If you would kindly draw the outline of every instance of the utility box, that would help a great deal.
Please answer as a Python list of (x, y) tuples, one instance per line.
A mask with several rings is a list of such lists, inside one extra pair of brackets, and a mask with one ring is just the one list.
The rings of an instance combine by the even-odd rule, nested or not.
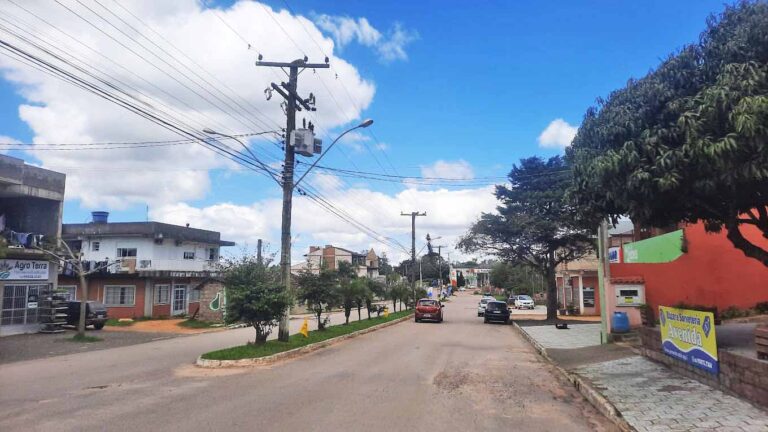
[(312, 157), (314, 154), (314, 145), (315, 141), (314, 134), (311, 129), (296, 129), (291, 134), (290, 141), (290, 145), (294, 147), (295, 153), (308, 157)]
[(322, 140), (317, 138), (315, 138), (314, 141), (314, 149), (313, 147), (314, 154), (318, 155), (322, 153)]
[(614, 286), (616, 298), (616, 307), (638, 307), (643, 304), (645, 304), (645, 287), (641, 284), (618, 284)]

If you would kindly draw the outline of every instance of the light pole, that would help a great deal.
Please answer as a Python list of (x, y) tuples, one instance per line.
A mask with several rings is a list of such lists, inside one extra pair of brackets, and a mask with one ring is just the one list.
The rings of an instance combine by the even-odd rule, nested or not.
[(295, 189), (298, 185), (306, 176), (312, 168), (314, 168), (317, 164), (343, 136), (352, 131), (361, 128), (366, 128), (373, 124), (373, 119), (366, 119), (361, 123), (356, 126), (349, 129), (345, 131), (336, 138), (326, 149), (310, 166), (294, 184)]
[[(212, 135), (216, 135), (221, 136), (232, 139), (240, 143), (251, 156), (256, 163), (269, 174), (272, 179), (279, 185), (283, 185), (274, 175), (264, 163), (260, 161), (247, 145), (241, 140), (235, 136), (215, 131), (206, 127), (203, 131), (205, 134)], [(264, 132), (256, 135), (264, 134), (273, 132)]]

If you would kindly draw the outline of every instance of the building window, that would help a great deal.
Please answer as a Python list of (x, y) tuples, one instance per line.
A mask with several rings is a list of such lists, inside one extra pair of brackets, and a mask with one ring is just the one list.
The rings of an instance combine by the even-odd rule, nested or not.
[(100, 243), (99, 241), (95, 241), (91, 243), (91, 251), (93, 251), (95, 252), (100, 250)]
[(135, 306), (135, 286), (105, 286), (104, 302), (106, 306)]
[(72, 301), (76, 300), (76, 286), (59, 286), (58, 289), (60, 292), (59, 294), (67, 301)]
[(183, 258), (186, 260), (194, 260), (195, 258), (195, 252), (185, 251), (183, 254)]
[(155, 285), (155, 304), (168, 304), (170, 299), (170, 285)]
[(209, 248), (208, 255), (208, 260), (209, 260), (213, 261), (217, 259), (217, 249), (215, 248)]
[(189, 292), (189, 302), (199, 302), (200, 296), (200, 290), (198, 289), (191, 289)]
[(117, 248), (117, 258), (134, 257), (138, 256), (137, 255), (137, 249), (135, 248)]

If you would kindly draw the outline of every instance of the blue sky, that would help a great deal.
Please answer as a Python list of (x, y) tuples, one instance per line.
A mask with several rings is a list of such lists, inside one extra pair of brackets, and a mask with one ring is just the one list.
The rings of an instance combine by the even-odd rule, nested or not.
[[(722, 1), (579, 2), (459, 2), (455, 1), (383, 2), (306, 1), (292, 0), (288, 3), (295, 14), (308, 18), (304, 25), (316, 27), (333, 47), (332, 66), (343, 59), (362, 79), (350, 81), (349, 74), (341, 77), (357, 104), (368, 108), (347, 118), (341, 114), (321, 126), (326, 144), (339, 132), (363, 118), (374, 118), (373, 135), (362, 134), (362, 141), (341, 143), (322, 164), (341, 168), (416, 176), (430, 173), (461, 178), (503, 176), (518, 158), (533, 155), (551, 156), (562, 152), (561, 147), (542, 148), (537, 138), (557, 118), (576, 128), (587, 108), (598, 98), (621, 86), (631, 77), (640, 77), (668, 54), (699, 37), (707, 16), (722, 9)], [(113, 221), (144, 220), (148, 204), (151, 218), (178, 223), (193, 217), (192, 224), (220, 230), (242, 244), (261, 236), (276, 243), (278, 238), (266, 202), (280, 198), (277, 187), (264, 178), (213, 162), (185, 171), (192, 163), (163, 154), (165, 164), (153, 159), (153, 171), (142, 171), (140, 163), (122, 167), (120, 157), (82, 163), (92, 175), (74, 181), (65, 207), (64, 222), (84, 222), (91, 210), (111, 209)], [(84, 101), (75, 100), (65, 109), (50, 109), (33, 120), (20, 118), (20, 105), (53, 106), (57, 98), (49, 89), (36, 94), (43, 84), (23, 82), (26, 70), (3, 57), (3, 78), (0, 82), (0, 136), (24, 142), (68, 142), (137, 141), (132, 137), (174, 139), (150, 124), (145, 128), (138, 119), (123, 128), (122, 117), (101, 120)], [(375, 215), (362, 217), (369, 226), (408, 244), (408, 220), (396, 216), (405, 206), (429, 203), (433, 214), (455, 212), (456, 207), (471, 207), (449, 222), (444, 214), (425, 219), (424, 228), (454, 240), (481, 211), (492, 211), (493, 199), (461, 201), (489, 189), (453, 186), (440, 196), (440, 186), (421, 187), (409, 198), (402, 193), (413, 185), (331, 178), (325, 192), (353, 215), (366, 211), (369, 194), (391, 199)], [(251, 61), (257, 52), (275, 52), (267, 60), (288, 60), (298, 52), (263, 9), (224, 2), (153, 9), (152, 2), (138, 0), (121, 2), (182, 47), (185, 41), (178, 27), (165, 27), (168, 19), (189, 13), (212, 19), (204, 10), (213, 7), (254, 46), (249, 52), (226, 27), (201, 26), (246, 61), (222, 72), (221, 79), (239, 89), (235, 78), (228, 82), (227, 73), (254, 77), (250, 84), (260, 92), (275, 76), (258, 76)], [(310, 243), (329, 242), (360, 249), (372, 246), (401, 253), (364, 237), (339, 220), (322, 224), (323, 234), (308, 226), (294, 226), (297, 247), (303, 249)], [(168, 184), (161, 196), (140, 194), (121, 203), (124, 186), (115, 185), (116, 178), (148, 178), (164, 170), (180, 174), (147, 182), (143, 189)], [(323, 16), (336, 25), (348, 17), (357, 25), (362, 17), (380, 36), (374, 42), (361, 33), (344, 41), (319, 23)], [(17, 157), (63, 170), (72, 178), (77, 178), (78, 158), (56, 159), (55, 165), (41, 153), (11, 152)], [(230, 205), (229, 213), (256, 212), (250, 225), (264, 225), (259, 229), (238, 228), (222, 221), (220, 205)], [(92, 31), (69, 22), (74, 18), (41, 4), (35, 5), (53, 21), (88, 35)], [(343, 106), (350, 98), (334, 85), (336, 70), (318, 71)], [(216, 52), (190, 46), (183, 51), (205, 65)], [(293, 25), (286, 11), (284, 29), (297, 41), (307, 36), (303, 28)], [(86, 126), (61, 135), (49, 124), (70, 124), (75, 118)], [(318, 97), (318, 112), (338, 111), (333, 99)], [(277, 101), (269, 105), (260, 98), (258, 104), (275, 119), (281, 118)], [(300, 88), (318, 88), (310, 70), (300, 79)], [(253, 141), (255, 149), (277, 155), (275, 145)], [(314, 61), (323, 60), (312, 42), (303, 41)], [(284, 1), (266, 1), (275, 12), (286, 8)], [(375, 86), (375, 93), (366, 94), (362, 80)], [(137, 158), (153, 158), (154, 150), (145, 150)], [(125, 54), (114, 52), (117, 62)]]

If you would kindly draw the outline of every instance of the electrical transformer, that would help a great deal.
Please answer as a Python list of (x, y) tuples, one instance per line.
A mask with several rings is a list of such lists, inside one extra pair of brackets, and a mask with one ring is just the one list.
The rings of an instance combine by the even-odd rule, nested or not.
[(317, 138), (315, 138), (314, 141), (314, 150), (313, 148), (314, 154), (318, 154), (318, 155), (322, 153), (322, 140)]
[(314, 133), (309, 129), (297, 129), (292, 132), (290, 139), (290, 145), (294, 147), (295, 153), (309, 157), (313, 156), (315, 142)]

